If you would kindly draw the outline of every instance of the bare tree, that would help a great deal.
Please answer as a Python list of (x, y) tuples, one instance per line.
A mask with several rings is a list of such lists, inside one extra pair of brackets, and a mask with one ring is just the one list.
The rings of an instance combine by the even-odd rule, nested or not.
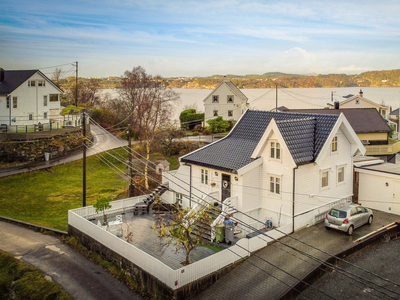
[(129, 115), (129, 121), (133, 128), (139, 135), (140, 141), (145, 143), (144, 146), (146, 154), (146, 161), (144, 169), (145, 177), (145, 187), (149, 189), (148, 176), (148, 168), (151, 150), (151, 145), (154, 140), (157, 130), (161, 130), (169, 125), (173, 110), (173, 106), (179, 99), (179, 94), (168, 88), (164, 79), (160, 76), (154, 76), (148, 75), (144, 69), (139, 66), (130, 71), (126, 71), (122, 80), (122, 88), (120, 91), (120, 95), (126, 105), (126, 111)]
[(61, 76), (62, 70), (63, 69), (60, 69), (56, 68), (53, 73), (52, 75), (52, 79), (57, 85), (59, 81)]

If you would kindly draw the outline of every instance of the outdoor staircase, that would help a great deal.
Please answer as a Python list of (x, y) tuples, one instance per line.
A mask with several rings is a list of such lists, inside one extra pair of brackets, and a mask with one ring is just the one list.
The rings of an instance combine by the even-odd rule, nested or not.
[(169, 185), (168, 183), (164, 183), (157, 187), (151, 194), (147, 195), (147, 198), (142, 202), (137, 203), (134, 205), (133, 210), (134, 214), (140, 214), (149, 213), (150, 207), (154, 202), (157, 197), (157, 196), (161, 196), (163, 194), (169, 189)]
[(206, 241), (208, 242), (212, 241), (211, 234), (211, 225), (216, 218), (218, 217), (221, 212), (222, 206), (219, 202), (216, 202), (214, 206), (211, 207), (206, 209), (206, 214), (210, 217), (206, 219), (208, 220), (198, 220), (193, 227), (193, 230), (191, 234), (200, 237)]

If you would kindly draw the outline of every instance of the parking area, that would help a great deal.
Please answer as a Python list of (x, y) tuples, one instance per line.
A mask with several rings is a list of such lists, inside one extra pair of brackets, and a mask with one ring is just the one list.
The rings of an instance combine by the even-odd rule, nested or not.
[(346, 233), (334, 230), (326, 230), (323, 223), (306, 228), (286, 237), (256, 253), (231, 272), (219, 280), (208, 289), (194, 299), (279, 299), (301, 280), (321, 264), (318, 260), (324, 260), (354, 246), (356, 240), (369, 233), (389, 224), (400, 220), (400, 216), (374, 210), (374, 220), (371, 226), (365, 225), (355, 230), (352, 236), (348, 236)]

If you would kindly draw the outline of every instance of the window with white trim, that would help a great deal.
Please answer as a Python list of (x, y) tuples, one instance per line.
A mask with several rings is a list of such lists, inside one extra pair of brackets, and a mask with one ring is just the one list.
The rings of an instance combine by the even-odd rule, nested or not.
[(280, 190), (281, 185), (281, 181), (280, 177), (272, 176), (270, 176), (270, 192), (275, 194), (280, 195), (281, 193), (281, 188)]
[(280, 159), (281, 157), (281, 152), (280, 143), (275, 142), (271, 142), (270, 155), (271, 158)]
[(10, 108), (10, 98), (9, 95), (6, 99), (6, 108)]
[(329, 183), (329, 170), (326, 170), (321, 172), (321, 188), (325, 188), (328, 187)]
[(201, 169), (201, 183), (204, 184), (208, 184), (208, 170), (206, 169)]
[(233, 115), (233, 110), (228, 110), (228, 117), (232, 117)]
[(38, 80), (38, 86), (43, 86), (44, 88), (45, 84), (45, 81), (43, 80)]
[(175, 196), (176, 202), (182, 203), (183, 195), (180, 193), (175, 193)]
[(233, 103), (234, 101), (234, 96), (232, 95), (228, 95), (227, 98), (227, 103)]
[(48, 97), (49, 96), (45, 95), (43, 97), (43, 106), (47, 106), (48, 102)]
[(340, 183), (344, 182), (345, 171), (345, 167), (343, 166), (341, 166), (337, 168), (337, 182)]
[(28, 82), (28, 86), (33, 87), (37, 84), (36, 83), (35, 80), (31, 80), (29, 81)]
[(13, 97), (13, 108), (17, 108), (18, 102), (18, 98), (17, 97)]
[(219, 103), (219, 96), (217, 95), (213, 95), (212, 98), (212, 102), (215, 103)]
[(50, 94), (50, 102), (58, 102), (59, 100), (59, 95), (57, 94)]
[(48, 117), (48, 113), (46, 112), (44, 112), (44, 119), (47, 119)]
[(30, 121), (33, 120), (33, 115), (31, 112), (29, 115), (28, 113), (28, 118)]
[(332, 139), (331, 146), (331, 152), (333, 153), (337, 152), (338, 147), (337, 149), (338, 144), (337, 146), (338, 140), (337, 142), (337, 137), (335, 137)]
[(218, 110), (213, 110), (213, 116), (216, 117), (218, 116)]

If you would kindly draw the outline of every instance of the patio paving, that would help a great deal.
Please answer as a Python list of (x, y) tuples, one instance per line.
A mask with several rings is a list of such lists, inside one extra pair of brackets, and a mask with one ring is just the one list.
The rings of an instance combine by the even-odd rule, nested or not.
[[(159, 260), (170, 267), (175, 270), (183, 267), (182, 263), (185, 259), (185, 252), (181, 249), (177, 254), (176, 249), (173, 245), (170, 245), (166, 248), (160, 250), (161, 242), (156, 233), (152, 228), (156, 221), (158, 215), (151, 212), (149, 214), (135, 215), (131, 212), (125, 212), (125, 214), (120, 213), (107, 214), (107, 219), (109, 224), (116, 221), (117, 215), (122, 215), (122, 223), (108, 226), (107, 230), (117, 236), (133, 245)], [(192, 263), (198, 261), (215, 253), (214, 251), (205, 247), (199, 246), (191, 252), (190, 259)], [(95, 224), (103, 221), (103, 216), (89, 220)]]

